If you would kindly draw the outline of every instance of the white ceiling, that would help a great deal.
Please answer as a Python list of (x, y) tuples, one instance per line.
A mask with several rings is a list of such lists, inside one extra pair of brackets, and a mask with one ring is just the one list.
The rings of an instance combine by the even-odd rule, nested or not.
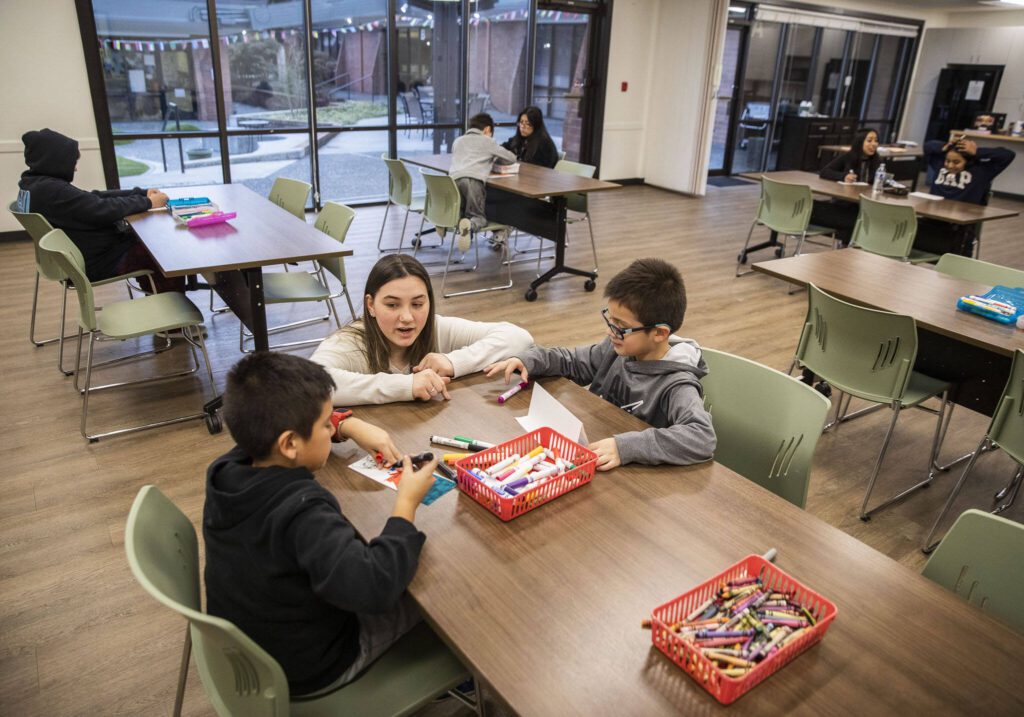
[(1024, 6), (1000, 3), (1000, 5), (984, 4), (976, 0), (885, 0), (885, 4), (890, 5), (895, 9), (900, 7), (927, 10), (943, 10), (954, 11), (977, 10), (998, 10), (1002, 9), (1013, 10), (1022, 10)]

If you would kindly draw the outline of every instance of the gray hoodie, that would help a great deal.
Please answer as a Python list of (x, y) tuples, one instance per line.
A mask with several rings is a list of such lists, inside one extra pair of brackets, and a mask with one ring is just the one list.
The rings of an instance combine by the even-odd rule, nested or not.
[(493, 139), (483, 134), (481, 130), (471, 129), (454, 141), (452, 151), (452, 160), (449, 171), (449, 176), (453, 179), (468, 177), (482, 181), (486, 181), (490, 175), (493, 162), (497, 160), (499, 164), (510, 164), (516, 162), (516, 155), (507, 149), (502, 147)]
[(652, 428), (619, 434), (615, 438), (621, 463), (667, 464), (686, 465), (711, 459), (716, 445), (716, 439), (710, 415), (704, 408), (701, 379), (708, 371), (697, 342), (672, 336), (667, 356), (660, 360), (643, 361), (617, 356), (609, 338), (598, 344), (571, 349), (534, 347), (520, 356), (530, 376), (565, 376), (580, 385), (588, 385), (591, 392), (651, 424)]

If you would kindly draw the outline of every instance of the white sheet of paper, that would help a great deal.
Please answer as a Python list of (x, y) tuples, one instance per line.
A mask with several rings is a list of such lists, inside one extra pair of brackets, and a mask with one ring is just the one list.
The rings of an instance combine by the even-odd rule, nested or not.
[(909, 196), (924, 199), (935, 201), (944, 199), (943, 197), (922, 192), (915, 191), (910, 193)]
[(981, 80), (968, 81), (968, 87), (965, 96), (965, 100), (970, 101), (976, 101), (981, 99), (985, 86), (985, 81)]
[(543, 427), (548, 427), (570, 439), (575, 441), (585, 446), (589, 443), (586, 436), (582, 421), (578, 418), (538, 384), (534, 382), (531, 386), (531, 400), (527, 416), (515, 418), (528, 433)]
[(366, 454), (364, 457), (349, 466), (353, 470), (393, 490), (397, 490), (397, 485), (387, 479), (392, 475), (389, 470), (377, 467), (374, 457)]

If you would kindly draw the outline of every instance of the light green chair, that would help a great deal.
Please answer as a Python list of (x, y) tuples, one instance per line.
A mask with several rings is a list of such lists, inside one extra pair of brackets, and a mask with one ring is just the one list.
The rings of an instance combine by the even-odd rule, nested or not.
[[(65, 375), (70, 375), (74, 372), (63, 367), (64, 345), (66, 328), (67, 294), (70, 288), (68, 278), (55, 261), (39, 250), (39, 241), (55, 228), (39, 213), (25, 213), (17, 211), (17, 202), (12, 202), (9, 206), (9, 210), (29, 235), (33, 243), (35, 256), (36, 274), (30, 322), (30, 341), (38, 347), (53, 343), (58, 343), (58, 368)], [(53, 338), (40, 340), (35, 336), (40, 277), (60, 283), (63, 289), (60, 329), (59, 335)], [(151, 289), (155, 292), (151, 270), (141, 270), (91, 283), (94, 288), (134, 278), (149, 277)], [(75, 251), (81, 259), (81, 252), (75, 246)], [(132, 285), (128, 284), (129, 297)]]
[(128, 515), (125, 536), (126, 558), (136, 579), (154, 599), (188, 619), (173, 715), (180, 716), (188, 672), (188, 662), (193, 644), (199, 676), (216, 713), (223, 716), (261, 715), (270, 716), (406, 715), (469, 678), (465, 668), (424, 623), (406, 635), (352, 683), (319, 699), (290, 702), (287, 681), (279, 663), (229, 621), (201, 612), (197, 535), (191, 521), (156, 487), (148, 484), (139, 491)]
[(714, 457), (716, 461), (801, 508), (805, 507), (813, 454), (827, 417), (830, 403), (823, 395), (795, 378), (750, 360), (723, 352), (702, 348), (709, 372), (702, 380), (705, 404), (712, 417), (717, 443)]
[[(148, 295), (136, 299), (105, 304), (100, 311), (96, 306), (92, 285), (86, 278), (81, 254), (62, 230), (54, 230), (43, 237), (39, 245), (41, 251), (64, 271), (76, 289), (80, 310), (75, 378), (75, 387), (83, 396), (80, 431), (91, 443), (108, 436), (130, 433), (197, 419), (206, 419), (203, 412), (132, 427), (90, 434), (87, 425), (89, 398), (92, 393), (112, 388), (151, 382), (195, 374), (199, 369), (196, 346), (202, 351), (211, 388), (215, 388), (212, 371), (201, 330), (202, 314), (183, 293), (170, 292)], [(125, 340), (153, 334), (163, 334), (179, 328), (187, 342), (193, 359), (194, 369), (98, 386), (92, 385), (94, 343), (104, 340)], [(84, 387), (79, 386), (83, 332), (88, 332), (89, 340), (85, 369)], [(141, 353), (106, 362), (110, 364), (138, 358)]]
[(810, 224), (810, 220), (813, 204), (810, 188), (805, 185), (780, 182), (761, 176), (761, 193), (756, 216), (752, 223), (742, 249), (738, 255), (735, 276), (748, 275), (751, 271), (741, 272), (741, 266), (747, 263), (747, 254), (753, 232), (756, 227), (763, 226), (776, 233), (782, 237), (782, 244), (775, 250), (778, 257), (784, 256), (786, 239), (791, 236), (797, 238), (797, 245), (793, 256), (799, 255), (807, 237), (835, 234), (833, 229)]
[(934, 263), (938, 261), (939, 255), (913, 249), (912, 245), (916, 236), (917, 222), (916, 212), (912, 206), (877, 200), (861, 195), (858, 214), (851, 238), (851, 245), (872, 253), (910, 263)]
[(924, 576), (954, 592), (971, 604), (1004, 621), (1019, 631), (1024, 627), (1024, 525), (971, 508), (961, 514), (946, 537), (932, 555), (922, 571)]
[(310, 183), (288, 178), (280, 177), (274, 180), (268, 199), (275, 204), (289, 212), (301, 220), (305, 221), (306, 202), (312, 187)]
[(927, 553), (933, 550), (938, 543), (934, 538), (942, 522), (950, 510), (978, 459), (983, 453), (997, 448), (1001, 449), (1017, 463), (1018, 467), (1010, 483), (996, 494), (996, 503), (1006, 499), (1006, 503), (1001, 503), (991, 512), (996, 513), (1004, 511), (1014, 502), (1024, 475), (1024, 351), (1018, 349), (1015, 353), (1008, 380), (985, 435), (976, 450), (969, 455), (970, 459), (968, 463), (923, 543), (922, 550)]
[(992, 287), (999, 285), (1020, 288), (1024, 288), (1024, 271), (956, 254), (947, 253), (940, 257), (935, 267), (937, 271), (962, 280), (983, 284)]
[[(574, 214), (567, 214), (566, 221), (567, 227), (576, 223), (586, 222), (589, 232), (594, 262), (594, 271), (598, 271), (598, 261), (596, 246), (588, 204), (588, 194), (584, 193), (566, 195), (567, 210)], [(553, 170), (586, 178), (593, 178), (597, 167), (560, 158)], [(538, 274), (540, 270), (540, 249), (538, 249)]]
[[(502, 245), (502, 260), (507, 271), (507, 282), (496, 286), (455, 292), (446, 292), (446, 281), (450, 271), (468, 272), (477, 270), (479, 263), (479, 245), (477, 234), (481, 231), (494, 231), (509, 230), (505, 224), (490, 223), (475, 232), (471, 232), (466, 241), (458, 236), (457, 229), (461, 214), (461, 196), (455, 181), (450, 176), (429, 173), (420, 169), (427, 190), (424, 209), (420, 227), (421, 233), (425, 222), (429, 221), (440, 230), (450, 231), (452, 236), (442, 276), (441, 293), (445, 298), (508, 289), (513, 286), (511, 266), (508, 262), (508, 241)], [(456, 271), (451, 269), (453, 254), (457, 247), (462, 257), (454, 263), (463, 263), (465, 254), (471, 247), (475, 250), (475, 262), (473, 266), (464, 266)], [(414, 249), (413, 256), (417, 255), (421, 245), (417, 244)]]
[[(950, 385), (913, 370), (918, 344), (916, 325), (912, 317), (870, 309), (845, 302), (822, 291), (812, 284), (809, 288), (808, 310), (790, 374), (797, 365), (808, 368), (839, 392), (835, 399), (835, 418), (826, 428), (886, 405), (892, 410), (892, 418), (867, 485), (860, 513), (861, 520), (868, 520), (870, 515), (932, 482), (937, 470), (936, 460), (945, 426)], [(900, 413), (904, 408), (917, 408), (938, 416), (926, 478), (869, 510), (868, 505)], [(877, 405), (847, 415), (851, 396)], [(924, 402), (933, 397), (942, 397), (939, 410), (923, 406)]]
[(381, 245), (387, 221), (388, 213), (392, 205), (404, 207), (405, 211), (398, 250), (400, 251), (404, 239), (410, 212), (422, 214), (425, 202), (425, 195), (413, 195), (412, 184), (412, 178), (403, 161), (396, 159), (390, 159), (386, 154), (382, 154), (381, 158), (388, 170), (388, 199), (377, 244), (378, 252), (389, 251), (396, 251), (396, 249), (384, 249)]
[[(327, 315), (296, 321), (268, 329), (268, 335), (334, 318), (337, 327), (341, 328), (340, 318), (333, 300), (341, 296), (346, 298), (352, 317), (356, 317), (347, 286), (344, 258), (337, 256), (324, 256), (314, 259), (314, 272), (276, 272), (264, 273), (264, 301), (268, 305), (303, 302), (326, 302)], [(356, 212), (345, 205), (334, 202), (327, 202), (317, 217), (315, 227), (343, 244)], [(323, 339), (312, 339), (274, 345), (270, 348), (287, 348), (319, 344)], [(245, 342), (253, 337), (240, 321), (240, 350), (246, 352)], [(330, 272), (340, 281), (341, 289), (336, 293), (332, 293), (325, 271)]]

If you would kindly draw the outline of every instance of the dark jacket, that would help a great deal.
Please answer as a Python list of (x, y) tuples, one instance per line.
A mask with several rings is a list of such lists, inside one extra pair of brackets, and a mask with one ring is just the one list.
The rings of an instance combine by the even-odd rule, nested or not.
[(514, 136), (501, 145), (516, 155), (518, 161), (550, 168), (554, 168), (559, 159), (557, 148), (549, 136), (540, 136), (535, 133), (527, 137), (523, 137), (517, 132)]
[(135, 235), (123, 220), (128, 215), (147, 211), (153, 205), (143, 189), (86, 192), (71, 184), (80, 154), (77, 141), (48, 129), (26, 132), (22, 138), (25, 148), (25, 160), (29, 169), (22, 174), (19, 186), (27, 195), (27, 204), (22, 210), (41, 214), (56, 228), (63, 229), (84, 256), (87, 277), (95, 281), (116, 275), (118, 262), (136, 240)]
[(1004, 148), (979, 148), (973, 158), (969, 159), (964, 170), (956, 173), (949, 173), (943, 165), (945, 160), (944, 144), (940, 139), (925, 142), (924, 151), (930, 174), (936, 173), (929, 193), (950, 199), (977, 204), (987, 204), (987, 196), (991, 190), (992, 181), (1015, 159), (1015, 152)]
[(344, 517), (335, 498), (306, 469), (278, 467), (255, 468), (242, 451), (237, 447), (212, 463), (208, 471), (203, 523), (206, 557), (207, 612), (233, 622), (280, 663), (293, 694), (300, 695), (321, 689), (340, 677), (355, 660), (359, 649), (359, 624), (356, 613), (383, 612), (394, 608), (414, 575), (425, 536), (405, 519), (391, 517), (378, 537), (366, 544)]
[(834, 158), (830, 163), (819, 172), (820, 178), (838, 181), (842, 181), (852, 170), (857, 176), (857, 181), (868, 183), (873, 182), (875, 172), (882, 161), (877, 152), (869, 157), (857, 157), (852, 150)]

